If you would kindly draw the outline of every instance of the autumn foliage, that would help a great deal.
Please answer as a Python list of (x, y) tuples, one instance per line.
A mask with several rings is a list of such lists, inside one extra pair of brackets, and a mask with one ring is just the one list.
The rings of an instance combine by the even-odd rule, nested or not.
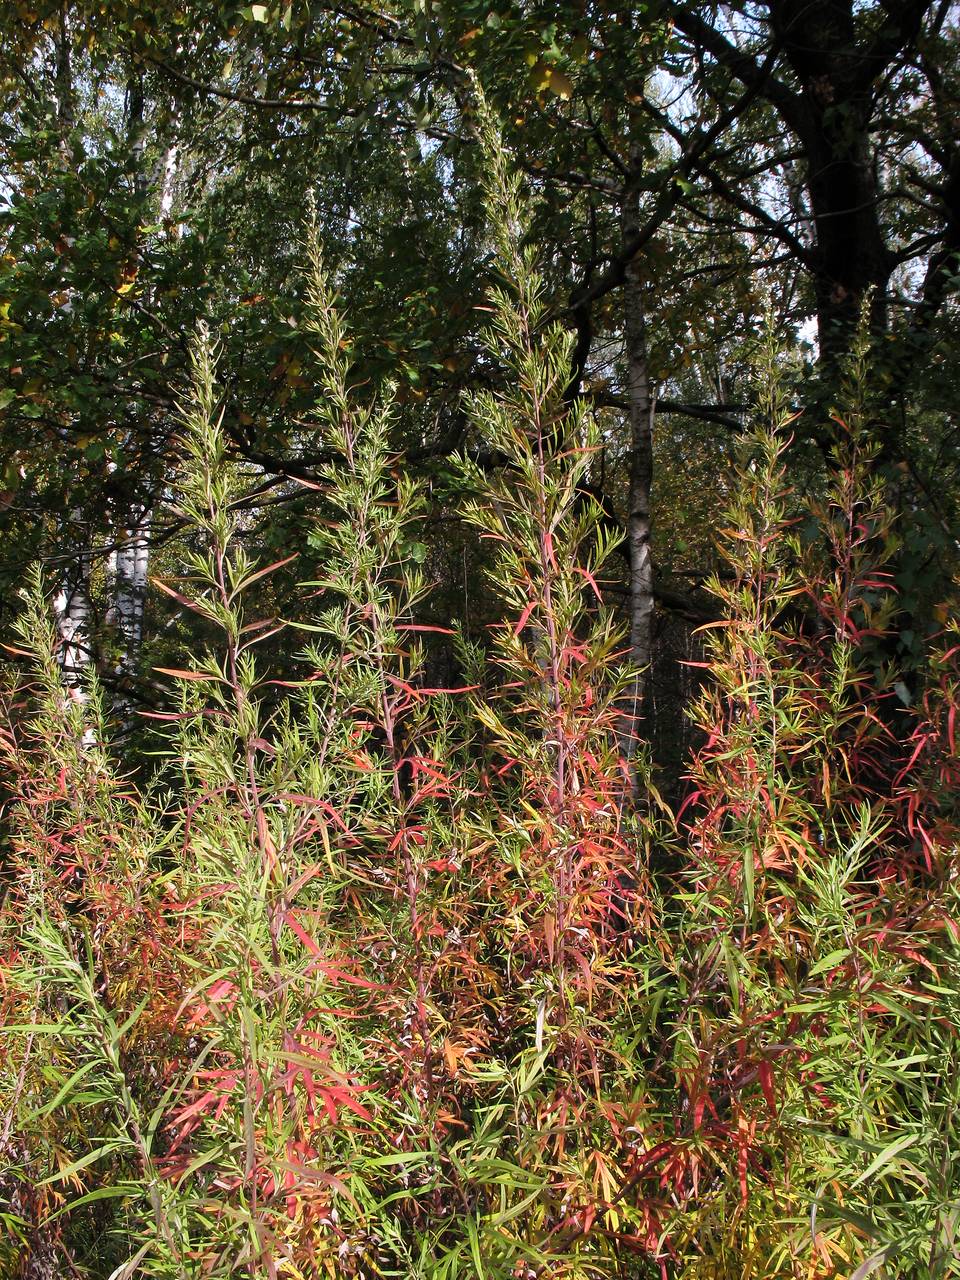
[[(490, 581), (503, 613), (482, 642), (420, 623), (428, 579), (414, 551), (422, 498), (388, 451), (392, 392), (351, 386), (350, 343), (313, 234), (308, 237), (310, 330), (323, 371), (313, 427), (328, 456), (314, 534), (326, 571), (302, 586), (312, 620), (288, 631), (301, 656), (299, 678), (279, 683), (257, 665), (257, 643), (285, 623), (247, 611), (274, 568), (248, 559), (238, 483), (218, 421), (214, 346), (201, 334), (183, 407), (177, 509), (193, 535), (180, 578), (156, 586), (207, 626), (210, 647), (167, 672), (169, 708), (153, 716), (160, 766), (116, 760), (95, 684), (84, 701), (66, 699), (41, 580), (27, 591), (2, 739), (9, 829), (0, 967), (0, 1206), (2, 1275), (12, 1277), (463, 1277), (842, 1277), (959, 1275), (960, 984), (956, 868), (960, 638), (952, 621), (933, 645), (924, 687), (906, 690), (891, 660), (897, 597), (889, 566), (896, 538), (865, 433), (868, 374), (854, 359), (825, 494), (806, 504), (785, 481), (791, 412), (781, 403), (774, 352), (761, 361), (756, 430), (743, 441), (734, 505), (720, 534), (725, 570), (712, 585), (722, 620), (705, 631), (701, 694), (691, 712), (702, 736), (678, 814), (658, 797), (643, 750), (624, 752), (631, 676), (616, 615), (603, 601), (604, 564), (616, 544), (585, 486), (601, 429), (592, 414), (565, 398), (571, 338), (549, 319), (543, 285), (523, 238), (519, 190), (488, 121), (485, 136), (500, 287), (492, 296), (488, 351), (508, 390), (476, 394), (466, 406), (473, 429), (501, 464), (485, 471), (463, 458), (464, 516), (488, 540)], [(429, 645), (453, 646), (462, 682), (430, 687)]]

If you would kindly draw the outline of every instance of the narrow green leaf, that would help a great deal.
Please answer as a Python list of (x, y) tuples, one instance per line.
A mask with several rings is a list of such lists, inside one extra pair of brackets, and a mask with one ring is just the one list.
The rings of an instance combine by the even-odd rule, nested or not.
[(810, 969), (808, 977), (812, 978), (818, 975), (834, 968), (851, 954), (850, 948), (843, 948), (832, 951), (819, 961)]
[(47, 1221), (54, 1221), (65, 1214), (87, 1204), (107, 1199), (140, 1197), (143, 1193), (142, 1188), (138, 1184), (130, 1183), (122, 1183), (96, 1189), (68, 1202), (53, 1214)]
[(465, 1222), (475, 1271), (478, 1280), (485, 1280), (485, 1274), (480, 1249), (480, 1243), (476, 1220), (472, 1217), (467, 1217)]
[(68, 1095), (73, 1093), (76, 1085), (93, 1070), (101, 1064), (95, 1059), (90, 1061), (73, 1074), (61, 1087), (53, 1099), (48, 1102), (40, 1109), (34, 1113), (37, 1119), (43, 1118), (58, 1107)]
[(96, 1148), (65, 1168), (58, 1171), (38, 1184), (42, 1187), (64, 1180), (114, 1151), (123, 1148), (129, 1144), (119, 1139), (114, 1139)]
[(905, 1135), (883, 1150), (865, 1171), (856, 1178), (850, 1185), (849, 1190), (853, 1190), (859, 1185), (875, 1176), (880, 1170), (892, 1161), (902, 1152), (918, 1141), (921, 1135), (915, 1133)]

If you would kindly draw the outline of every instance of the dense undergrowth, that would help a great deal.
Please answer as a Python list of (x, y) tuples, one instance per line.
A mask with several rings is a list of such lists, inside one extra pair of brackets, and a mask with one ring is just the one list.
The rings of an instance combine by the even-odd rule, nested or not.
[(42, 582), (28, 591), (17, 646), (27, 660), (9, 696), (1, 747), (13, 794), (0, 968), (4, 1031), (0, 1047), (0, 1269), (6, 1277), (476, 1277), (936, 1277), (960, 1274), (960, 935), (956, 877), (958, 628), (946, 620), (921, 690), (908, 690), (883, 657), (897, 614), (889, 563), (897, 545), (874, 457), (862, 442), (870, 379), (858, 353), (837, 427), (830, 492), (801, 514), (784, 476), (790, 416), (779, 396), (774, 355), (760, 368), (757, 427), (745, 442), (714, 591), (725, 619), (707, 631), (703, 693), (691, 711), (703, 735), (682, 812), (671, 814), (646, 776), (643, 749), (625, 766), (622, 738), (633, 681), (614, 614), (601, 603), (604, 564), (614, 546), (601, 512), (582, 496), (600, 427), (564, 397), (571, 339), (547, 320), (543, 285), (523, 241), (519, 191), (490, 128), (486, 138), (499, 273), (487, 343), (508, 389), (469, 400), (471, 424), (504, 465), (485, 473), (463, 459), (464, 516), (494, 548), (490, 578), (504, 617), (481, 644), (451, 630), (463, 685), (430, 689), (418, 608), (429, 587), (415, 555), (422, 499), (387, 450), (392, 394), (351, 388), (349, 344), (314, 237), (309, 243), (310, 328), (324, 372), (315, 420), (329, 456), (315, 533), (326, 575), (302, 588), (316, 607), (289, 643), (302, 648), (301, 679), (279, 686), (256, 662), (257, 643), (281, 623), (246, 610), (269, 571), (245, 554), (240, 497), (217, 417), (215, 350), (201, 334), (185, 404), (177, 504), (195, 539), (182, 578), (162, 588), (220, 639), (166, 675), (177, 692), (157, 722), (165, 763), (143, 788), (113, 755), (99, 696), (66, 701)]

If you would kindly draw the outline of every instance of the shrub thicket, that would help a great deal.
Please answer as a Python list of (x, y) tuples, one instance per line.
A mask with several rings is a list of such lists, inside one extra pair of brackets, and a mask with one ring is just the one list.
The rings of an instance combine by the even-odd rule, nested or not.
[(503, 465), (488, 472), (463, 459), (464, 518), (493, 544), (490, 575), (504, 615), (483, 646), (451, 630), (462, 686), (429, 688), (419, 606), (427, 589), (417, 536), (422, 500), (387, 450), (392, 394), (351, 387), (348, 339), (314, 234), (308, 240), (310, 327), (323, 371), (314, 423), (328, 456), (314, 537), (326, 570), (303, 588), (316, 607), (300, 630), (301, 678), (279, 686), (257, 664), (257, 643), (281, 624), (246, 612), (267, 574), (244, 550), (238, 488), (216, 412), (216, 350), (201, 334), (183, 412), (178, 507), (194, 538), (182, 578), (162, 588), (219, 639), (167, 675), (177, 693), (157, 720), (165, 764), (140, 788), (113, 755), (95, 684), (85, 701), (66, 700), (41, 581), (27, 593), (18, 642), (27, 673), (10, 693), (2, 747), (13, 796), (0, 969), (0, 1141), (4, 1276), (394, 1278), (946, 1276), (960, 1274), (960, 993), (955, 829), (960, 640), (950, 623), (915, 702), (883, 658), (897, 603), (887, 566), (896, 538), (862, 427), (870, 408), (862, 353), (854, 360), (826, 497), (801, 513), (782, 464), (791, 419), (779, 396), (775, 355), (765, 357), (756, 430), (745, 439), (715, 592), (724, 619), (707, 632), (703, 692), (692, 711), (703, 736), (682, 812), (670, 814), (646, 776), (643, 751), (622, 762), (623, 705), (633, 685), (616, 619), (601, 599), (610, 528), (583, 490), (600, 429), (588, 410), (565, 399), (570, 337), (548, 319), (543, 284), (523, 240), (520, 193), (489, 122), (483, 128), (499, 271), (487, 344), (507, 390), (474, 395), (466, 407), (474, 430)]

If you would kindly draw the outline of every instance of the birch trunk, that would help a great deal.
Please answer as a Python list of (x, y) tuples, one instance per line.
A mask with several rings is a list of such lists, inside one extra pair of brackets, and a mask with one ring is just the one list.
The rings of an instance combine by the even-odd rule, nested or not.
[[(650, 384), (640, 262), (635, 258), (627, 265), (624, 284), (624, 335), (630, 446), (630, 465), (627, 533), (629, 557), (630, 658), (637, 672), (625, 706), (622, 736), (624, 756), (633, 759), (641, 733), (649, 740), (652, 734), (652, 701), (648, 693), (653, 644), (654, 586), (651, 540), (651, 494), (653, 475), (653, 422), (654, 400)], [(621, 237), (625, 244), (638, 233), (640, 217), (639, 186), (639, 158), (635, 160), (634, 179), (624, 189), (621, 208)]]
[[(119, 685), (113, 704), (124, 727), (129, 729), (133, 710), (132, 686), (138, 672), (143, 636), (143, 623), (149, 571), (152, 498), (128, 499), (127, 512), (117, 512), (117, 548), (111, 555), (109, 568), (112, 614), (117, 630), (119, 652), (114, 670)], [(142, 79), (133, 79), (128, 90), (128, 125), (140, 169), (137, 178), (138, 187), (146, 192), (148, 184), (145, 162)], [(162, 219), (171, 217), (178, 173), (179, 150), (176, 141), (171, 141), (164, 153), (159, 175), (159, 212)]]
[(169, 219), (172, 215), (176, 182), (178, 170), (179, 148), (176, 142), (171, 142), (165, 153), (163, 165), (163, 174), (159, 206), (159, 211), (162, 219)]
[(148, 582), (151, 515), (149, 508), (145, 507), (132, 513), (129, 527), (124, 530), (121, 544), (111, 558), (113, 607), (113, 615), (118, 632), (119, 654), (114, 670), (118, 680), (118, 690), (113, 703), (124, 724), (128, 728), (132, 711), (131, 684), (137, 674), (142, 643), (144, 610)]
[[(72, 558), (64, 571), (54, 604), (60, 640), (59, 657), (66, 697), (83, 705), (88, 700), (84, 679), (91, 655), (90, 638), (90, 603), (89, 582), (91, 562), (88, 527), (80, 510), (74, 510), (65, 524), (62, 537), (71, 549)], [(69, 160), (69, 136), (76, 123), (71, 56), (71, 36), (66, 3), (61, 3), (52, 37), (55, 55), (55, 91), (61, 152)], [(83, 742), (88, 746), (95, 741), (93, 729), (84, 729)]]
[[(66, 697), (77, 704), (86, 705), (89, 696), (86, 687), (86, 673), (91, 661), (90, 598), (90, 580), (91, 557), (87, 539), (84, 535), (72, 559), (63, 573), (60, 590), (55, 598), (54, 604), (60, 641), (59, 659)], [(80, 513), (75, 512), (65, 536), (76, 536), (76, 530), (85, 530)], [(97, 737), (89, 726), (84, 729), (82, 740), (84, 746), (94, 745)]]
[(89, 596), (89, 558), (81, 552), (64, 574), (61, 589), (55, 601), (61, 643), (60, 662), (66, 688), (77, 701), (83, 701), (82, 676), (90, 657), (89, 636), (90, 603)]

